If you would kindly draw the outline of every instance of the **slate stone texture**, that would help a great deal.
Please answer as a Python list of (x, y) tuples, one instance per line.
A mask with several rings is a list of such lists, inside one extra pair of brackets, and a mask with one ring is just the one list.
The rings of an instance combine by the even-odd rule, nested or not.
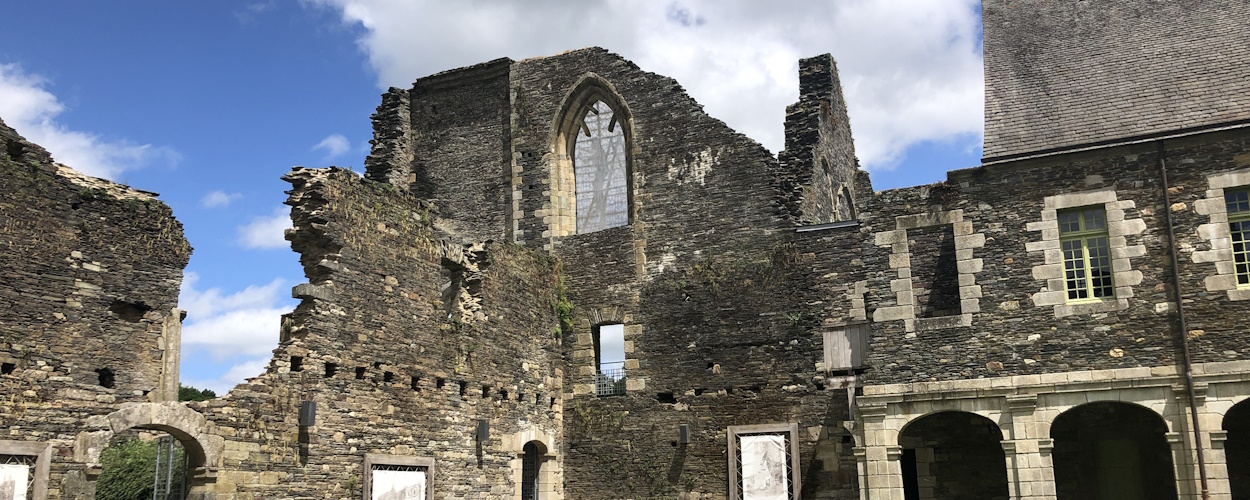
[[(985, 246), (974, 251), (984, 264), (974, 277), (981, 286), (980, 309), (970, 326), (906, 333), (903, 321), (875, 322), (869, 354), (871, 369), (865, 375), (868, 384), (918, 382), (1117, 368), (1174, 366), (1182, 361), (1176, 316), (1166, 308), (1175, 301), (1159, 166), (1159, 144), (1152, 142), (1019, 161), (950, 172), (946, 182), (876, 193), (875, 212), (861, 222), (875, 232), (894, 229), (894, 218), (919, 213), (963, 208), (963, 215), (985, 239)], [(1141, 218), (1147, 226), (1143, 234), (1127, 237), (1127, 245), (1145, 245), (1145, 254), (1128, 258), (1133, 269), (1142, 272), (1142, 282), (1132, 287), (1127, 309), (1056, 317), (1052, 306), (1035, 306), (1030, 298), (1048, 284), (1034, 276), (1032, 268), (1045, 264), (1043, 251), (1029, 251), (1025, 245), (1038, 240), (1037, 232), (1026, 230), (1029, 223), (1041, 221), (1044, 198), (1055, 194), (1114, 189), (1118, 200), (1131, 200), (1136, 207), (1125, 211), (1125, 219)], [(1239, 129), (1164, 141), (1163, 154), (1168, 166), (1181, 285), (1189, 330), (1202, 330), (1189, 338), (1194, 362), (1242, 360), (1250, 356), (1244, 337), (1245, 304), (1206, 290), (1204, 279), (1217, 273), (1213, 264), (1192, 262), (1191, 253), (1210, 249), (1211, 243), (1200, 237), (1198, 229), (1208, 218), (1192, 210), (1193, 202), (1206, 196), (1208, 174), (1250, 168), (1250, 131)], [(867, 301), (868, 310), (898, 305), (890, 287), (898, 272), (878, 266), (869, 270)]]
[(69, 469), (82, 477), (83, 463), (70, 464), (77, 432), (90, 427), (87, 422), (116, 410), (125, 404), (176, 399), (176, 368), (173, 374), (172, 394), (162, 383), (163, 364), (177, 359), (176, 328), (181, 319), (176, 306), (183, 270), (191, 251), (179, 223), (155, 194), (84, 175), (54, 161), (49, 153), (0, 121), (0, 288), (0, 423), (9, 439), (50, 443), (56, 447), (52, 469), (56, 485)]
[(1024, 0), (987, 0), (982, 3), (986, 87), (984, 161), (1055, 149), (1250, 120), (1250, 30), (1250, 3), (1240, 0), (1102, 0), (1074, 1)]

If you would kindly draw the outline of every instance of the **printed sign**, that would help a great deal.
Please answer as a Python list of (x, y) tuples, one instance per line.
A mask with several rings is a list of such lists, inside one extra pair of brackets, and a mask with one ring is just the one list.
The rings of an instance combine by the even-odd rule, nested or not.
[(26, 500), (26, 495), (28, 484), (28, 476), (30, 472), (29, 466), (22, 464), (9, 464), (5, 465), (0, 465), (0, 500)]
[(740, 435), (741, 472), (742, 480), (742, 500), (787, 500), (790, 489), (787, 467), (788, 456), (784, 436), (775, 434)]
[(371, 484), (372, 500), (426, 500), (426, 470), (380, 470), (376, 469), (372, 471)]

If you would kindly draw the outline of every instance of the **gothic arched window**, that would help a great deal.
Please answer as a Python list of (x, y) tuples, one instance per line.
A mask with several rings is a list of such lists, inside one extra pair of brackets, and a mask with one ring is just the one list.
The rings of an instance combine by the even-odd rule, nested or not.
[(546, 225), (545, 236), (560, 237), (594, 232), (629, 225), (637, 209), (633, 205), (632, 157), (633, 153), (632, 116), (627, 105), (611, 83), (592, 73), (586, 73), (572, 88), (563, 100), (553, 123), (549, 177), (550, 190), (545, 193), (544, 209), (538, 214)]
[(855, 219), (855, 208), (849, 191), (844, 185), (838, 193), (835, 204), (836, 208), (836, 221), (845, 221)]
[(580, 116), (576, 123), (576, 140), (572, 142), (570, 154), (574, 167), (576, 210), (576, 233), (582, 234), (629, 224), (629, 214), (626, 139), (623, 126), (613, 108), (601, 100), (594, 100), (580, 110)]

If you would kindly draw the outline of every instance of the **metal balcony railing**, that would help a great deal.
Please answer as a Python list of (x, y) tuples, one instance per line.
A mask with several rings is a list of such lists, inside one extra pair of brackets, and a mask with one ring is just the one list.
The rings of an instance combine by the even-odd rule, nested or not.
[(600, 368), (599, 373), (595, 373), (595, 392), (596, 396), (601, 396), (624, 395), (626, 388), (625, 371), (623, 367), (617, 368)]

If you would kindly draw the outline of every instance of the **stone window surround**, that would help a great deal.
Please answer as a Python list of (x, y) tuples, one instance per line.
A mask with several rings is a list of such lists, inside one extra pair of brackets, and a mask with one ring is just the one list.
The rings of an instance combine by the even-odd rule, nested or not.
[[(588, 72), (581, 77), (565, 97), (554, 120), (549, 152), (544, 158), (550, 174), (543, 181), (547, 188), (542, 192), (544, 200), (541, 208), (535, 211), (534, 215), (542, 219), (546, 228), (541, 236), (546, 239), (577, 234), (576, 211), (576, 185), (570, 137), (576, 137), (580, 109), (586, 104), (601, 101), (611, 107), (625, 136), (628, 225), (634, 222), (635, 187), (642, 179), (635, 180), (633, 163), (635, 145), (632, 115), (624, 99), (610, 82), (592, 72)], [(520, 176), (514, 174), (513, 184), (514, 204), (519, 206)]]
[[(1050, 426), (1059, 415), (1082, 404), (1103, 401), (1115, 401), (1142, 406), (1159, 415), (1168, 426), (1167, 439), (1172, 450), (1172, 460), (1179, 493), (1197, 489), (1197, 473), (1194, 458), (1183, 371), (1176, 365), (1068, 372), (975, 379), (865, 386), (859, 400), (861, 418), (854, 437), (862, 490), (870, 498), (892, 498), (895, 489), (902, 496), (899, 436), (908, 423), (940, 411), (962, 411), (988, 418), (998, 425), (1005, 439), (1001, 442), (1008, 461), (1008, 480), (1012, 498), (1054, 500), (1054, 479), (1051, 454)], [(1223, 446), (1227, 434), (1222, 429), (1222, 419), (1234, 405), (1247, 401), (1244, 382), (1250, 373), (1250, 361), (1194, 363), (1196, 402), (1203, 432), (1213, 445), (1207, 450), (1208, 477), (1217, 484), (1226, 483), (1228, 476)]]
[(374, 465), (387, 465), (412, 466), (424, 468), (426, 473), (426, 500), (433, 500), (434, 458), (425, 457), (366, 453), (364, 459), (363, 499), (367, 500), (372, 498), (372, 471)]
[(0, 440), (0, 454), (6, 455), (27, 456), (35, 456), (35, 464), (33, 477), (29, 478), (33, 485), (33, 497), (29, 500), (44, 500), (47, 496), (50, 462), (52, 451), (52, 444), (47, 442), (28, 441)]
[(540, 453), (540, 460), (538, 475), (539, 490), (537, 500), (550, 500), (562, 498), (563, 494), (562, 488), (563, 482), (561, 461), (557, 454), (554, 440), (549, 434), (537, 429), (528, 429), (502, 437), (502, 442), (507, 444), (514, 457), (511, 462), (514, 488), (512, 497), (518, 499), (522, 498), (524, 446), (529, 443), (537, 443)]
[[(896, 305), (877, 308), (873, 314), (873, 323), (903, 319), (906, 331), (911, 337), (918, 331), (971, 326), (974, 313), (980, 313), (981, 286), (976, 284), (975, 275), (983, 269), (983, 259), (973, 257), (974, 250), (985, 246), (985, 234), (974, 232), (972, 222), (963, 220), (963, 209), (956, 209), (895, 217), (896, 230), (875, 233), (875, 245), (883, 247), (890, 246), (889, 267), (897, 270), (897, 279), (891, 280), (890, 285), (896, 296)], [(961, 314), (956, 316), (929, 318), (915, 318), (914, 295), (907, 230), (947, 224), (953, 225), (958, 276)]]
[(634, 323), (632, 315), (625, 314), (621, 307), (606, 307), (588, 310), (586, 317), (579, 320), (573, 342), (573, 364), (577, 371), (577, 380), (581, 382), (573, 384), (573, 396), (595, 396), (595, 376), (597, 372), (597, 362), (594, 346), (594, 328), (606, 324), (624, 324), (624, 346), (625, 358), (623, 366), (626, 373), (626, 393), (645, 390), (646, 380), (638, 374), (639, 360), (635, 355), (635, 340), (642, 337), (643, 325)]
[[(1133, 287), (1140, 284), (1143, 277), (1141, 272), (1132, 268), (1131, 259), (1145, 255), (1145, 245), (1128, 245), (1126, 236), (1138, 236), (1146, 230), (1146, 224), (1140, 217), (1129, 219), (1125, 217), (1125, 210), (1137, 208), (1132, 200), (1118, 200), (1115, 190), (1104, 190), (1062, 194), (1045, 197), (1040, 221), (1030, 222), (1025, 226), (1027, 231), (1040, 232), (1041, 241), (1026, 242), (1026, 251), (1032, 254), (1042, 253), (1044, 263), (1032, 267), (1033, 278), (1047, 283), (1030, 297), (1036, 307), (1053, 306), (1054, 316), (1060, 318), (1078, 314), (1119, 311), (1127, 309), (1133, 294)], [(1070, 303), (1067, 298), (1064, 265), (1057, 216), (1058, 211), (1073, 208), (1102, 205), (1105, 211), (1109, 244), (1112, 261), (1113, 297), (1098, 300)]]
[(1208, 188), (1203, 199), (1195, 200), (1194, 205), (1195, 212), (1209, 217), (1210, 223), (1197, 226), (1198, 237), (1208, 242), (1211, 247), (1207, 250), (1192, 252), (1191, 258), (1194, 263), (1213, 263), (1216, 273), (1208, 276), (1203, 280), (1207, 291), (1216, 293), (1225, 292), (1230, 301), (1250, 300), (1250, 289), (1237, 283), (1226, 204), (1224, 199), (1225, 189), (1250, 186), (1250, 169), (1208, 175)]
[(742, 435), (761, 434), (786, 434), (791, 473), (790, 482), (792, 498), (797, 499), (802, 497), (801, 492), (802, 484), (801, 479), (798, 434), (798, 423), (783, 423), (728, 426), (726, 430), (728, 445), (728, 461), (730, 484), (729, 500), (741, 500), (738, 465), (739, 459), (738, 455), (737, 438)]

